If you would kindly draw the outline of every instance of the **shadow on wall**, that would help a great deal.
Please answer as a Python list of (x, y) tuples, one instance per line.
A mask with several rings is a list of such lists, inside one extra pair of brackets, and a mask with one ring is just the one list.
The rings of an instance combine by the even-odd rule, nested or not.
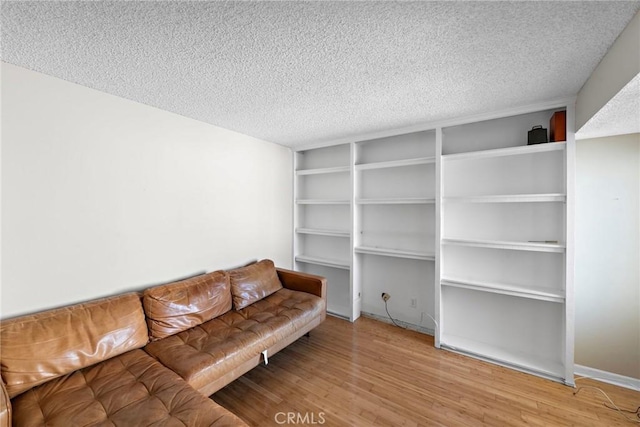
[(115, 292), (96, 296), (90, 299), (71, 302), (58, 305), (54, 305), (45, 309), (41, 309), (3, 318), (3, 320), (9, 319), (13, 317), (19, 317), (37, 313), (41, 311), (50, 310), (70, 306), (68, 305), (80, 304), (101, 298), (105, 298), (130, 292), (141, 292), (148, 288), (185, 280), (205, 274), (209, 272), (220, 270), (230, 270), (248, 265), (257, 262), (259, 259), (251, 259), (249, 261), (236, 265), (225, 268), (217, 268), (209, 271), (205, 270), (201, 270), (164, 281), (154, 282), (138, 286), (126, 287)]

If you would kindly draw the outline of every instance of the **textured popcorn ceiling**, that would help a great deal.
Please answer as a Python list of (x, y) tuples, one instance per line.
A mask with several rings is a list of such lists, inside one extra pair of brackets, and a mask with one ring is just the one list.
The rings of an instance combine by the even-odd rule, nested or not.
[(640, 7), (640, 2), (165, 2), (4, 2), (2, 6), (2, 60), (7, 62), (273, 142), (293, 146), (497, 110), (575, 95), (623, 28)]

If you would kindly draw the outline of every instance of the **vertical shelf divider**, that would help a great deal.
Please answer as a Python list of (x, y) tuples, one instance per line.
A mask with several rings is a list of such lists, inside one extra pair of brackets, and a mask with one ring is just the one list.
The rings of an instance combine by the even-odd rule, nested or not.
[(351, 321), (353, 322), (359, 318), (361, 313), (361, 296), (362, 286), (360, 277), (361, 273), (360, 265), (358, 264), (354, 248), (358, 239), (357, 230), (359, 229), (358, 218), (356, 210), (358, 208), (355, 203), (355, 195), (358, 182), (358, 177), (355, 170), (355, 166), (357, 155), (357, 147), (355, 142), (351, 142), (350, 144), (350, 225), (351, 229), (350, 248), (350, 258), (352, 267), (350, 273), (350, 302), (352, 309)]
[(299, 235), (294, 231), (300, 227), (299, 208), (295, 202), (296, 196), (298, 193), (296, 171), (298, 167), (298, 158), (299, 154), (294, 150), (291, 151), (292, 159), (292, 174), (291, 174), (293, 198), (292, 206), (293, 230), (292, 234), (291, 259), (291, 267), (295, 270), (296, 262), (295, 258), (299, 251)]
[(574, 350), (575, 306), (574, 289), (575, 249), (574, 245), (575, 239), (574, 227), (575, 209), (575, 163), (576, 155), (575, 132), (575, 103), (571, 103), (566, 109), (566, 130), (565, 175), (566, 202), (565, 215), (565, 318), (564, 366), (565, 370), (565, 383), (575, 387), (574, 372)]
[(442, 149), (443, 137), (442, 128), (438, 127), (436, 130), (436, 151), (435, 155), (436, 161), (435, 165), (436, 169), (435, 176), (435, 263), (434, 273), (435, 275), (434, 281), (435, 291), (434, 306), (434, 317), (436, 320), (434, 338), (435, 348), (441, 348), (441, 333), (443, 320), (441, 315), (442, 305), (441, 291), (442, 269), (442, 244), (441, 242), (442, 236)]

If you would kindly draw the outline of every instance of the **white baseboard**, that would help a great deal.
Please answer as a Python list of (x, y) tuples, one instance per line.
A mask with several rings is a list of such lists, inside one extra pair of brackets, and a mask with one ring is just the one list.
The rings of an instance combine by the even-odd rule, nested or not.
[(640, 391), (640, 379), (625, 376), (576, 364), (574, 367), (574, 371), (575, 375), (598, 380), (607, 383), (637, 391)]

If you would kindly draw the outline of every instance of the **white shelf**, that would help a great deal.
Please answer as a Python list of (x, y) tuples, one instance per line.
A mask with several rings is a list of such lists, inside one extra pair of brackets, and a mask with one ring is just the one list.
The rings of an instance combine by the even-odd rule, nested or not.
[(295, 261), (306, 263), (319, 265), (329, 267), (350, 270), (350, 264), (348, 261), (332, 259), (320, 257), (301, 255), (295, 257)]
[(561, 244), (551, 243), (526, 242), (510, 241), (485, 240), (463, 239), (442, 239), (442, 243), (445, 244), (474, 247), (513, 250), (517, 250), (541, 252), (565, 253), (565, 246)]
[(411, 251), (392, 249), (375, 247), (359, 246), (354, 249), (356, 253), (376, 255), (392, 257), (412, 259), (432, 261), (435, 260), (435, 255), (424, 252)]
[(441, 338), (441, 345), (452, 350), (472, 355), (484, 360), (488, 360), (511, 367), (518, 367), (526, 371), (540, 373), (547, 376), (559, 379), (563, 379), (564, 375), (564, 368), (560, 362), (539, 357), (530, 354), (504, 348), (462, 337), (451, 335), (443, 334)]
[(445, 197), (444, 202), (467, 203), (526, 203), (549, 202), (566, 202), (566, 195), (561, 193), (550, 193), (546, 194), (522, 194), (500, 195), (475, 196), (453, 197)]
[(566, 142), (554, 142), (552, 143), (548, 143), (524, 146), (495, 149), (470, 152), (446, 155), (442, 156), (443, 161), (449, 161), (473, 159), (490, 158), (518, 155), (522, 155), (565, 150)]
[(304, 234), (324, 236), (339, 237), (350, 237), (350, 232), (346, 230), (338, 230), (322, 229), (302, 228), (298, 228), (294, 231), (299, 234)]
[(360, 205), (369, 204), (377, 204), (381, 205), (396, 204), (435, 204), (435, 198), (367, 198), (365, 199), (361, 198), (356, 200), (356, 204), (362, 204)]
[(382, 162), (368, 163), (358, 164), (354, 166), (357, 171), (365, 170), (378, 169), (398, 167), (410, 166), (426, 164), (431, 164), (435, 163), (435, 157), (424, 157), (420, 158), (417, 158), (401, 160), (386, 161)]
[(341, 166), (339, 167), (332, 167), (312, 169), (306, 169), (298, 170), (295, 172), (297, 176), (306, 175), (329, 174), (334, 173), (343, 173), (350, 172), (350, 166)]
[(350, 204), (350, 200), (338, 199), (297, 199), (295, 204), (304, 205), (346, 205)]
[(475, 281), (447, 278), (443, 278), (441, 282), (443, 286), (455, 287), (460, 288), (512, 296), (551, 302), (564, 303), (565, 299), (563, 291), (552, 291), (539, 289), (525, 288), (507, 284), (479, 281)]

